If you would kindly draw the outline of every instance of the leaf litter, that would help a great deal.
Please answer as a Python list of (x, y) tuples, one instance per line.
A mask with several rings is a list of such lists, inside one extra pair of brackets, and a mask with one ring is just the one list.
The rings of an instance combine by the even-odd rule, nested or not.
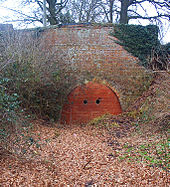
[[(52, 128), (42, 126), (36, 122), (37, 129), (33, 132), (35, 136), (39, 134), (40, 136), (40, 147), (32, 146), (30, 152), (26, 154), (24, 158), (14, 156), (9, 153), (1, 153), (1, 157), (0, 161), (1, 165), (0, 178), (0, 182), (1, 186), (67, 186), (65, 185), (74, 186), (88, 186), (93, 185), (104, 186), (102, 185), (111, 186), (166, 186), (168, 183), (167, 171), (166, 171), (159, 167), (151, 167), (146, 164), (148, 163), (138, 162), (129, 162), (125, 159), (120, 160), (120, 156), (124, 156), (124, 147), (129, 149), (129, 146), (139, 145), (143, 142), (147, 142), (148, 141), (147, 137), (139, 137), (137, 134), (133, 136), (129, 134), (121, 138), (115, 136), (111, 136), (106, 128), (97, 128), (93, 126), (76, 126), (61, 128), (54, 127)], [(59, 135), (55, 137), (56, 129)], [(150, 140), (155, 142), (155, 137)]]

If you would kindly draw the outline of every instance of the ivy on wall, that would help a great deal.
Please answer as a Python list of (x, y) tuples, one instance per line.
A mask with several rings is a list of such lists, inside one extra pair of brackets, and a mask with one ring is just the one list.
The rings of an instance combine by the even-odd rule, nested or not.
[(120, 41), (116, 41), (117, 43), (121, 45), (129, 52), (136, 57), (138, 57), (142, 66), (148, 67), (148, 59), (151, 55), (151, 50), (152, 52), (153, 47), (160, 45), (160, 43), (158, 39), (158, 33), (159, 29), (157, 26), (153, 25), (144, 26), (138, 25), (117, 24), (114, 27), (113, 32), (110, 34), (115, 37)]

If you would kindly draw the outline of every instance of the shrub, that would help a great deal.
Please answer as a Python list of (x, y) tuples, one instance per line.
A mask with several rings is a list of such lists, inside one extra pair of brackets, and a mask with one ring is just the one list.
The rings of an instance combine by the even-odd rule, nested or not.
[[(0, 118), (0, 141), (3, 141), (8, 135), (8, 131), (10, 131), (12, 127), (13, 122), (16, 120), (16, 110), (17, 110), (19, 106), (18, 95), (16, 93), (12, 94), (7, 93), (6, 85), (10, 79), (0, 78), (0, 111), (1, 109)], [(6, 128), (7, 126), (11, 128)]]
[(153, 49), (151, 54), (151, 58), (149, 63), (149, 67), (154, 70), (165, 70), (169, 71), (169, 67), (170, 63), (169, 65), (170, 51), (170, 43), (165, 44), (167, 45), (161, 45), (157, 46), (154, 48)]
[(54, 51), (50, 50), (51, 49), (46, 50), (44, 45), (40, 45), (43, 43), (39, 37), (35, 38), (35, 33), (29, 32), (30, 33), (24, 32), (15, 32), (8, 43), (7, 47), (3, 53), (3, 59), (7, 59), (5, 64), (3, 60), (2, 72), (3, 76), (9, 79), (8, 84), (11, 93), (18, 93), (18, 99), (21, 101), (20, 106), (28, 111), (32, 112), (34, 114), (39, 117), (42, 117), (46, 119), (58, 119), (60, 115), (60, 110), (68, 92), (78, 80), (76, 65), (72, 66), (67, 60), (63, 51), (59, 50)]
[[(0, 143), (2, 147), (12, 151), (15, 151), (17, 146), (20, 150), (21, 149), (20, 143), (22, 138), (22, 142), (25, 138), (26, 139), (29, 134), (30, 123), (26, 120), (26, 116), (23, 115), (23, 111), (20, 107), (20, 103), (18, 94), (16, 93), (10, 93), (8, 86), (8, 84), (10, 80), (6, 78), (0, 77), (0, 126)], [(26, 145), (24, 141), (24, 146), (21, 147), (25, 148)]]

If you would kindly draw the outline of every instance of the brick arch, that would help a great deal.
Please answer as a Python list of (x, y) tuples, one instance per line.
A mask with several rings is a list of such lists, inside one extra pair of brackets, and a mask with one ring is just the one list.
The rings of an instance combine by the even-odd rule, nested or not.
[(102, 84), (91, 82), (89, 82), (89, 83), (75, 87), (68, 95), (67, 97), (68, 99), (67, 103), (65, 103), (62, 109), (61, 119), (61, 123), (67, 123), (65, 124), (76, 123), (85, 123), (94, 118), (102, 115), (108, 113), (115, 115), (119, 115), (122, 111), (118, 96), (117, 95), (113, 90), (111, 87)]

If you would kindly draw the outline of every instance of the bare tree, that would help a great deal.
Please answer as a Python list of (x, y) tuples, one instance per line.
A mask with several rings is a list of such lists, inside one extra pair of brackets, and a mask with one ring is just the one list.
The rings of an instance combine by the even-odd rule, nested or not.
[(102, 1), (100, 5), (102, 7), (103, 11), (103, 15), (104, 15), (107, 22), (111, 23), (115, 22), (114, 21), (113, 17), (116, 16), (117, 18), (117, 10), (118, 6), (117, 5), (116, 0), (107, 0), (104, 2)]
[(102, 18), (103, 10), (101, 6), (102, 0), (73, 0), (69, 2), (71, 3), (70, 4), (71, 8), (70, 12), (72, 12), (73, 17), (75, 21), (80, 22), (101, 22)]
[[(59, 23), (60, 21), (60, 17), (63, 9), (66, 7), (68, 0), (46, 0), (47, 6), (46, 5), (47, 11), (47, 19), (50, 24), (51, 25), (55, 25)], [(33, 0), (35, 1), (26, 0), (26, 3), (36, 3), (39, 7), (42, 12), (43, 10), (43, 0)]]
[[(143, 19), (152, 20), (156, 20), (160, 18), (165, 18), (170, 19), (170, 5), (167, 0), (118, 0), (121, 2), (120, 13), (120, 21), (118, 22), (126, 24), (128, 23), (130, 19)], [(147, 2), (156, 10), (156, 14), (153, 16), (149, 16), (147, 12), (148, 12), (147, 8), (144, 8), (143, 4)], [(138, 11), (137, 6), (142, 8), (144, 10), (145, 14), (146, 15), (141, 15)]]
[(110, 18), (109, 22), (112, 23), (113, 23), (113, 8), (115, 0), (109, 0), (109, 6), (110, 10), (109, 13), (110, 17), (109, 15)]
[[(139, 20), (143, 19), (151, 21), (155, 24), (155, 23), (162, 27), (162, 18), (170, 19), (170, 5), (167, 0), (46, 0), (47, 16), (47, 21), (49, 25), (55, 25), (61, 23), (86, 22), (107, 22), (112, 23), (117, 22), (126, 24), (129, 23), (129, 20)], [(23, 7), (27, 7), (29, 5), (31, 6), (27, 8), (31, 11), (29, 14), (22, 12), (19, 8), (15, 10), (9, 9), (16, 13), (19, 17), (15, 20), (11, 20), (11, 22), (17, 21), (18, 22), (27, 24), (34, 23), (43, 23), (43, 0), (20, 0)], [(152, 6), (151, 10), (155, 10), (155, 15), (151, 15), (149, 11), (148, 6)], [(0, 0), (0, 1), (8, 1), (6, 0)]]

